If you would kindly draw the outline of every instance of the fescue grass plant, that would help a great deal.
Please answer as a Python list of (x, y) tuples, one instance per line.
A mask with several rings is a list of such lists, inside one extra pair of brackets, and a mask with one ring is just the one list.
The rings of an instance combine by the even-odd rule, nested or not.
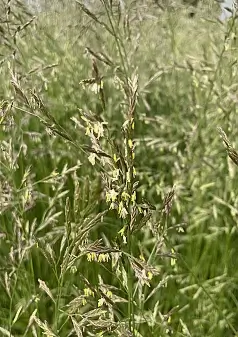
[(189, 16), (190, 8), (178, 1), (165, 4), (153, 1), (119, 1), (99, 0), (90, 5), (83, 1), (52, 3), (35, 11), (21, 1), (1, 1), (0, 28), (0, 98), (1, 102), (0, 237), (0, 335), (5, 336), (156, 336), (217, 336), (238, 336), (237, 243), (237, 128), (237, 18), (235, 14), (227, 21), (220, 23), (218, 6), (212, 2), (201, 1), (192, 20)]

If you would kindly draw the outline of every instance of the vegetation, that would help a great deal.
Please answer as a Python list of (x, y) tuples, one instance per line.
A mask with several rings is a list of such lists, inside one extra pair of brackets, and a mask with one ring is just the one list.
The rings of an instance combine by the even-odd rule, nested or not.
[(235, 14), (225, 22), (219, 22), (219, 6), (212, 1), (200, 1), (193, 19), (187, 15), (191, 9), (180, 3), (163, 8), (154, 1), (119, 1), (99, 0), (87, 8), (84, 1), (58, 2), (36, 13), (19, 1), (8, 0), (0, 4), (0, 99), (1, 103), (0, 236), (0, 336), (7, 336), (156, 336), (228, 337), (238, 335), (238, 265), (237, 254), (238, 178), (237, 174), (238, 156), (236, 146), (238, 118), (237, 18)]

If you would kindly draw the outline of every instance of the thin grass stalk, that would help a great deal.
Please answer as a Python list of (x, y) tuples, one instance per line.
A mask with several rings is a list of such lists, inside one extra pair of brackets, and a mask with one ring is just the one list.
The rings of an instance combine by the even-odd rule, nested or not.
[[(123, 42), (120, 36), (118, 36), (119, 32), (116, 31), (113, 21), (113, 15), (109, 8), (111, 8), (107, 1), (101, 0), (105, 8), (112, 32), (116, 42), (126, 82), (127, 90), (129, 94), (131, 92), (129, 82), (128, 80), (129, 76), (129, 67), (128, 63), (126, 50)], [(133, 163), (134, 161), (130, 146), (128, 145), (130, 141), (132, 141), (133, 137), (134, 123), (134, 119), (133, 115), (135, 106), (130, 106), (127, 118), (129, 123), (128, 128), (125, 133), (125, 142), (126, 152), (130, 158), (128, 161), (128, 168), (130, 171), (128, 181), (127, 193), (132, 197), (133, 189), (133, 167), (134, 167)], [(129, 325), (129, 329), (132, 333), (133, 337), (135, 333), (134, 303), (133, 292), (133, 271), (129, 260), (127, 257), (127, 268), (128, 300), (128, 309)], [(130, 225), (131, 220), (124, 225), (127, 229), (127, 252), (130, 257), (132, 254), (132, 237)], [(128, 97), (129, 103), (131, 98), (132, 97)]]
[(205, 120), (206, 122), (206, 114), (210, 101), (213, 91), (217, 78), (221, 65), (221, 63), (223, 59), (224, 53), (226, 52), (227, 48), (226, 44), (230, 37), (232, 33), (235, 26), (235, 21), (236, 23), (237, 17), (235, 16), (233, 16), (231, 20), (231, 23), (227, 32), (225, 36), (225, 38), (221, 52), (215, 69), (213, 79), (212, 77), (211, 83), (204, 105), (203, 112), (204, 110), (203, 117)]
[[(104, 5), (109, 22), (113, 33), (113, 37), (115, 38), (116, 43), (120, 57), (120, 59), (123, 69), (125, 77), (128, 86), (128, 82), (129, 72), (128, 74), (129, 67), (127, 58), (126, 54), (127, 55), (125, 47), (120, 36), (118, 36), (119, 32), (119, 29), (117, 33), (113, 22), (113, 18), (112, 11), (110, 14), (110, 10), (109, 10), (107, 0), (101, 0)], [(123, 53), (122, 51), (123, 49)]]

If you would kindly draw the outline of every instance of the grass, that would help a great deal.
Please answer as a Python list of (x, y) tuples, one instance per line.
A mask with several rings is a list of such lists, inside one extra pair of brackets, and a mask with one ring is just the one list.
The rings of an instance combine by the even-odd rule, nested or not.
[(44, 11), (33, 13), (19, 1), (2, 1), (0, 7), (0, 35), (3, 42), (0, 47), (1, 153), (0, 264), (0, 333), (4, 336), (148, 336), (238, 336), (237, 266), (237, 143), (237, 19), (235, 15), (224, 23), (218, 22), (219, 10), (213, 2), (201, 1), (192, 20), (188, 15), (190, 9), (178, 2), (162, 10), (155, 2), (133, 1), (118, 2), (101, 0), (91, 9), (79, 1), (58, 5), (54, 3)]

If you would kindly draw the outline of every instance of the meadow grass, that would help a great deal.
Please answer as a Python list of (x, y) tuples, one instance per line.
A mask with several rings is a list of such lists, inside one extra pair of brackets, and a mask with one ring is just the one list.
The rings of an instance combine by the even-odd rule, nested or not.
[(0, 99), (1, 103), (0, 236), (0, 335), (5, 336), (156, 336), (228, 337), (238, 335), (238, 317), (237, 206), (237, 175), (238, 155), (236, 151), (238, 90), (237, 45), (237, 19), (235, 15), (225, 22), (219, 22), (219, 9), (213, 1), (201, 1), (192, 20), (188, 15), (190, 8), (176, 1), (161, 7), (154, 1), (118, 1), (100, 0), (92, 7), (86, 7), (82, 1), (52, 3), (46, 11), (34, 12), (18, 1), (2, 1), (0, 7)]

